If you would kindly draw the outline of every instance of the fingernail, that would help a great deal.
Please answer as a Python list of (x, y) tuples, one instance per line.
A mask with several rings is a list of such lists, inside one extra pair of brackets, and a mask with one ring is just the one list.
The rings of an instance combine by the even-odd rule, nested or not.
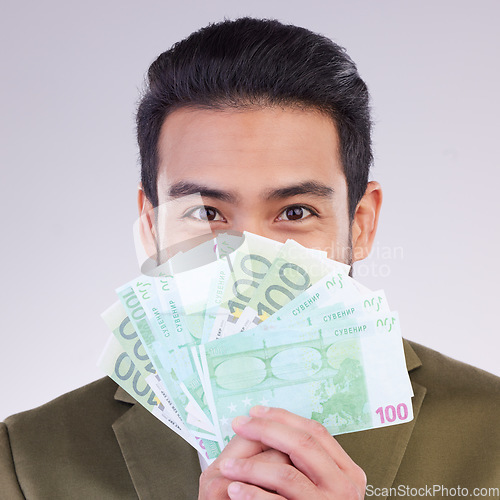
[(241, 489), (241, 485), (235, 481), (228, 486), (228, 494), (232, 495), (237, 494), (239, 493)]
[(221, 468), (225, 470), (231, 470), (234, 464), (234, 459), (230, 458), (223, 460), (221, 464)]
[(270, 408), (266, 406), (258, 405), (257, 405), (252, 408), (252, 413), (255, 414), (264, 414), (269, 411)]
[(239, 426), (242, 425), (247, 424), (251, 419), (251, 417), (245, 416), (240, 416), (233, 419), (233, 425)]

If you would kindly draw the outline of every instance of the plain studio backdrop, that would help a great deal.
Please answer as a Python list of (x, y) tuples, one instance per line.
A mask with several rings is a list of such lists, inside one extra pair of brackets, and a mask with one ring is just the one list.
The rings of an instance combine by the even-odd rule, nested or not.
[(139, 173), (134, 114), (148, 65), (170, 45), (210, 22), (247, 15), (274, 18), (322, 33), (347, 48), (369, 87), (373, 104), (375, 164), (371, 177), (383, 184), (384, 200), (377, 238), (370, 259), (355, 266), (355, 277), (372, 289), (384, 288), (392, 308), (399, 311), (404, 336), (463, 361), (500, 375), (499, 357), (499, 203), (500, 29), (500, 3), (496, 1), (317, 1), (299, 2), (262, 0), (194, 2), (150, 1), (28, 2), (3, 0), (0, 24), (2, 60), (0, 86), (1, 125), (2, 279), (0, 418), (34, 407), (102, 376), (95, 364), (109, 334), (99, 314), (116, 300), (113, 289), (138, 275), (131, 229), (137, 215), (136, 194)]

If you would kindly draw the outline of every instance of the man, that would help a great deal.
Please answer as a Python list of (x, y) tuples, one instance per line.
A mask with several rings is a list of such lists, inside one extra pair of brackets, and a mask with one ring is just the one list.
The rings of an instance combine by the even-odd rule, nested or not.
[[(377, 182), (368, 182), (371, 155), (368, 92), (354, 65), (342, 49), (326, 39), (301, 28), (247, 18), (203, 28), (161, 55), (148, 70), (149, 85), (140, 105), (137, 120), (143, 174), (138, 199), (141, 214), (170, 200), (200, 192), (204, 204), (190, 209), (185, 227), (208, 221), (213, 229), (245, 230), (281, 241), (292, 238), (302, 244), (328, 251), (330, 257), (349, 263), (366, 258), (373, 243), (382, 199), (381, 189)], [(102, 379), (34, 410), (8, 418), (1, 428), (1, 498), (196, 498), (238, 498), (342, 499), (412, 495), (444, 497), (467, 493), (500, 498), (500, 480), (500, 379), (415, 344), (405, 342), (406, 361), (414, 389), (414, 420), (407, 424), (331, 437), (321, 425), (279, 409), (254, 407), (248, 417), (238, 417), (232, 424), (237, 435), (212, 465), (200, 475), (197, 453), (108, 379)]]

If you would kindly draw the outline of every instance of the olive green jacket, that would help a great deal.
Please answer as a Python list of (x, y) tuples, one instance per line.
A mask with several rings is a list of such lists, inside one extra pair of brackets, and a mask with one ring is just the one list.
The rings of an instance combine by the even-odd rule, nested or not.
[[(39, 408), (10, 417), (0, 424), (0, 499), (35, 499), (193, 499), (197, 497), (200, 468), (197, 454), (190, 446), (144, 409), (110, 379), (104, 378), (61, 397)], [(419, 496), (407, 488), (428, 488), (439, 487), (442, 494), (434, 493), (435, 498), (447, 498), (445, 488), (467, 488), (471, 497), (475, 488), (500, 488), (500, 378), (446, 357), (420, 345), (405, 341), (405, 353), (414, 391), (414, 421), (404, 424), (338, 436), (338, 440), (347, 452), (365, 471), (368, 479), (367, 498), (399, 497), (391, 488), (404, 488), (407, 496), (424, 497), (424, 489)], [(500, 492), (489, 490), (487, 498), (500, 498)]]

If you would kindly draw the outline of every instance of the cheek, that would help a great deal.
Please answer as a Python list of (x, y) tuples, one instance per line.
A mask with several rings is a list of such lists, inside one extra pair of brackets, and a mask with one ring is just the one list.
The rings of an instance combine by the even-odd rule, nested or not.
[(328, 251), (329, 257), (333, 259), (344, 263), (351, 264), (352, 258), (352, 249), (351, 226), (348, 213), (347, 192), (347, 186), (342, 186), (345, 190), (344, 196), (338, 198), (338, 202), (334, 208), (335, 217), (333, 223), (334, 229), (330, 234), (330, 247)]
[(351, 264), (351, 243), (349, 227), (348, 225), (343, 225), (340, 227), (331, 227), (315, 234), (311, 234), (302, 244), (328, 252), (327, 253), (328, 257), (334, 260), (348, 264)]
[(328, 256), (333, 259), (340, 262), (351, 265), (352, 263), (352, 247), (350, 239), (347, 234), (342, 240), (336, 240), (332, 247), (331, 251), (328, 252)]

